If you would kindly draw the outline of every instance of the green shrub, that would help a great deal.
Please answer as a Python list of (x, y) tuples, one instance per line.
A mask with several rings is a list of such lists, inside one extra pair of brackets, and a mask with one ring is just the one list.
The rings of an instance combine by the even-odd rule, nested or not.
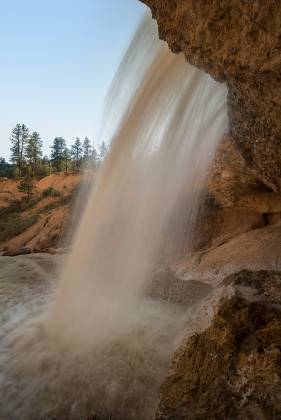
[(49, 197), (59, 197), (61, 196), (61, 192), (52, 187), (50, 187), (46, 188), (46, 189), (42, 191), (42, 196), (43, 198), (51, 196)]
[(2, 242), (10, 239), (20, 234), (39, 220), (39, 216), (36, 214), (34, 214), (28, 217), (24, 217), (24, 218), (20, 216), (15, 214), (10, 214), (12, 215), (8, 215), (0, 220), (0, 242)]
[(72, 196), (70, 195), (61, 195), (60, 199), (50, 203), (43, 207), (39, 210), (39, 213), (43, 213), (54, 209), (58, 208), (67, 204), (71, 202)]

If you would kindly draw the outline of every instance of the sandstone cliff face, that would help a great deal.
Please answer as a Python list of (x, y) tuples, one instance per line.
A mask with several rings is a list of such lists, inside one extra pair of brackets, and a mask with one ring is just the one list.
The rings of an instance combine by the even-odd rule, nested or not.
[(211, 166), (208, 178), (208, 191), (222, 207), (227, 208), (239, 205), (239, 199), (243, 196), (253, 195), (257, 196), (262, 192), (271, 192), (259, 179), (256, 175), (254, 170), (249, 166), (241, 155), (236, 145), (230, 140), (229, 136), (226, 136), (220, 144), (218, 148)]
[(239, 419), (244, 420), (256, 418), (261, 419), (279, 419), (281, 415), (281, 400), (280, 396), (281, 378), (281, 338), (280, 287), (281, 273), (261, 271), (257, 272), (242, 271), (228, 277), (224, 282), (224, 287), (231, 286), (233, 289), (232, 296), (221, 300), (218, 311), (210, 325), (204, 332), (192, 336), (186, 339), (176, 353), (168, 376), (162, 385), (160, 402), (157, 415), (158, 420), (177, 419)]
[(230, 124), (230, 139), (247, 163), (248, 167), (254, 170), (257, 177), (267, 186), (276, 192), (281, 192), (281, 122), (280, 118), (281, 100), (281, 2), (272, 0), (264, 1), (220, 0), (141, 0), (151, 8), (153, 17), (157, 19), (160, 38), (167, 41), (172, 51), (176, 53), (183, 52), (187, 60), (192, 64), (204, 70), (217, 80), (227, 83), (229, 92), (228, 101)]

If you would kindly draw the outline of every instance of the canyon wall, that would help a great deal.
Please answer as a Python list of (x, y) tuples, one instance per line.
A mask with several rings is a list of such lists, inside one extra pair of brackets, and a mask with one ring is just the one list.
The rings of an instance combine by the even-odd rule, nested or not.
[(271, 0), (265, 2), (261, 1), (246, 2), (241, 0), (216, 1), (196, 0), (141, 0), (151, 8), (153, 17), (157, 20), (160, 38), (166, 41), (173, 52), (178, 53), (183, 52), (188, 62), (205, 71), (218, 81), (225, 82), (228, 87), (228, 104), (230, 123), (230, 140), (257, 177), (266, 186), (276, 192), (281, 192), (281, 122), (280, 118), (281, 104), (281, 2)]

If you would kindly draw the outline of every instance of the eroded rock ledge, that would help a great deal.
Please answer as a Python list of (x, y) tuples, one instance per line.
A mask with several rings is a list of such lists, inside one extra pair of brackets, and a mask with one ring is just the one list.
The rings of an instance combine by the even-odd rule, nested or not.
[(233, 291), (229, 298), (223, 297), (218, 305), (218, 310), (209, 327), (203, 332), (192, 336), (186, 339), (175, 354), (170, 373), (162, 385), (160, 402), (156, 418), (160, 420), (201, 419), (230, 419), (249, 420), (254, 418), (265, 419), (279, 419), (281, 415), (281, 399), (280, 395), (281, 381), (281, 272), (265, 271), (253, 272), (244, 270), (226, 278), (223, 283), (223, 287), (232, 287)]
[(281, 0), (256, 1), (228, 0), (223, 1), (197, 0), (141, 0), (151, 8), (153, 17), (157, 19), (160, 38), (166, 41), (173, 52), (177, 53), (182, 52), (190, 63), (207, 72), (217, 80), (226, 82), (229, 90), (228, 101), (230, 124), (230, 139), (236, 146), (250, 167), (254, 169), (258, 178), (275, 192), (281, 192), (281, 122), (280, 118), (281, 102)]

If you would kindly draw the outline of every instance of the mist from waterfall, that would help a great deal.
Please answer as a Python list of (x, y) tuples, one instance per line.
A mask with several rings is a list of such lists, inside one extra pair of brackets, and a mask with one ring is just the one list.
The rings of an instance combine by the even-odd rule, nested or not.
[(184, 242), (187, 250), (202, 198), (202, 193), (208, 169), (220, 140), (227, 129), (226, 88), (201, 71), (187, 64), (183, 56), (172, 54), (164, 42), (159, 41), (156, 24), (146, 16), (136, 33), (115, 77), (107, 98), (101, 140), (112, 141), (110, 151), (95, 180), (83, 218), (75, 236), (71, 252), (62, 271), (60, 283), (53, 302), (45, 315), (13, 333), (7, 345), (10, 353), (6, 376), (14, 386), (4, 387), (7, 413), (15, 413), (22, 419), (55, 417), (81, 420), (90, 413), (126, 419), (150, 419), (153, 415), (160, 384), (166, 372), (182, 323), (182, 311), (144, 298), (146, 289), (153, 277), (156, 265), (161, 261), (161, 253), (171, 221), (176, 213), (177, 219), (173, 241), (174, 245)]

